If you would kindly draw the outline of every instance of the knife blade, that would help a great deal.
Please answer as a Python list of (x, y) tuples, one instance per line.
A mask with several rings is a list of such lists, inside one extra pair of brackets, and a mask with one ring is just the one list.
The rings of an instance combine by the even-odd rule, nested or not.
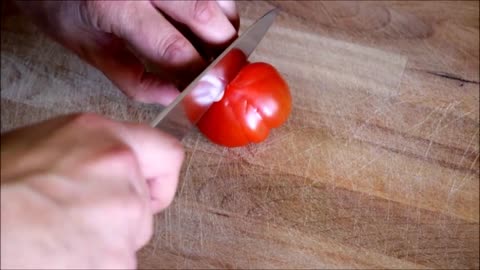
[(267, 31), (269, 29), (278, 13), (278, 9), (275, 8), (264, 15), (253, 24), (238, 38), (229, 46), (199, 75), (185, 88), (175, 100), (164, 109), (151, 121), (150, 125), (165, 131), (180, 140), (190, 131), (214, 102), (220, 100), (223, 95), (225, 85), (222, 84), (221, 78), (216, 78), (215, 74), (215, 70), (220, 68), (222, 62), (229, 54), (235, 50), (239, 50), (248, 58), (263, 38)]

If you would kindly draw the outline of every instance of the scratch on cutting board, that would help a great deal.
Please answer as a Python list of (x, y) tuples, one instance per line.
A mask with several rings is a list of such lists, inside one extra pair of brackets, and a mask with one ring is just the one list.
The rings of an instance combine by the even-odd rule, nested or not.
[(424, 157), (427, 158), (433, 143), (433, 137), (437, 135), (438, 131), (440, 130), (440, 126), (443, 121), (447, 116), (447, 114), (450, 109), (451, 108), (455, 107), (460, 102), (456, 101), (455, 102), (449, 103), (445, 109), (443, 109), (443, 114), (441, 118), (438, 121), (434, 131), (430, 134), (429, 143), (429, 144), (426, 151), (425, 150)]
[(199, 135), (197, 133), (197, 136), (195, 144), (191, 155), (186, 166), (185, 173), (183, 178), (183, 182), (179, 192), (179, 194), (182, 194), (186, 183), (188, 179), (190, 168), (191, 163), (194, 157), (194, 155), (198, 147), (198, 143), (200, 139)]
[(308, 151), (309, 152), (307, 164), (304, 175), (305, 179), (311, 178), (310, 177), (311, 162), (313, 155), (312, 151), (309, 151), (307, 150), (303, 152), (307, 153), (306, 152)]
[[(300, 151), (290, 155), (288, 155), (288, 157), (283, 160), (281, 160), (285, 163), (287, 163), (295, 159), (300, 155), (304, 153), (303, 149), (302, 151)], [(295, 140), (292, 140), (292, 139), (285, 142), (289, 144), (291, 148), (288, 149), (298, 149), (294, 143)], [(278, 161), (277, 164), (279, 165)]]
[(203, 250), (204, 244), (204, 232), (203, 219), (203, 215), (199, 215), (199, 223), (200, 239), (200, 252), (204, 251)]
[(464, 118), (468, 116), (474, 112), (478, 112), (476, 111), (478, 110), (474, 109), (470, 111), (464, 113), (460, 118)]
[[(416, 218), (417, 218), (415, 222), (416, 226), (418, 229), (416, 234), (415, 243), (416, 250), (415, 255), (415, 263), (417, 263), (417, 257), (419, 253), (419, 251), (418, 253), (420, 239), (421, 239), (425, 238), (423, 229), (425, 228), (422, 226), (418, 226), (418, 224), (421, 224), (422, 211), (418, 208), (416, 210)], [(428, 231), (427, 234), (428, 236)]]
[(213, 177), (211, 178), (215, 178), (217, 176), (220, 166), (222, 163), (224, 159), (226, 151), (227, 151), (227, 148), (224, 148), (222, 151), (220, 160), (219, 160), (215, 170), (214, 173)]
[[(451, 194), (452, 195), (457, 192), (460, 188), (464, 186), (467, 181), (466, 182), (467, 177), (474, 177), (471, 175), (467, 174), (459, 181), (459, 185), (455, 188), (454, 188), (456, 181), (456, 177), (454, 180), (451, 187), (447, 198), (447, 202), (449, 202), (451, 198)], [(470, 166), (470, 169), (473, 169), (477, 161), (479, 156), (477, 154), (477, 156)]]
[[(268, 199), (268, 194), (270, 193), (271, 189), (271, 184), (270, 186), (269, 182), (264, 190), (263, 195), (263, 199), (261, 200), (265, 200)], [(272, 175), (272, 172), (274, 167), (272, 166), (271, 165), (268, 169), (268, 173), (269, 179)]]
[(454, 80), (464, 83), (480, 84), (478, 83), (480, 82), (472, 80), (464, 79), (459, 76), (445, 72), (433, 71), (426, 71), (426, 73), (444, 78), (452, 80)]
[[(465, 174), (465, 175), (460, 181), (459, 185), (456, 188), (457, 180), (457, 176), (460, 172), (457, 171), (453, 180), (452, 184), (448, 193), (447, 199), (446, 201), (448, 206), (452, 196), (454, 194), (466, 183), (466, 179), (469, 175), (470, 174)], [(477, 129), (475, 133), (470, 140), (466, 149), (465, 150), (459, 163), (461, 164), (464, 160), (466, 155), (470, 149), (474, 142), (477, 137), (479, 130)], [(473, 161), (470, 166), (470, 169), (472, 169), (476, 163), (479, 157), (479, 155), (477, 155), (475, 159)]]
[[(336, 178), (335, 170), (331, 169), (334, 168), (333, 163), (332, 155), (331, 151), (327, 151), (326, 154), (326, 161), (328, 165), (328, 174), (330, 183), (334, 183)], [(314, 186), (322, 180), (313, 179), (312, 186)], [(352, 184), (353, 186), (353, 181)]]
[[(407, 132), (416, 131), (417, 129), (418, 128), (431, 118), (436, 112), (437, 114), (437, 109), (433, 109), (427, 116), (417, 123), (413, 125), (408, 129), (406, 130)], [(405, 152), (405, 149), (404, 150)]]
[(302, 153), (310, 152), (316, 149), (322, 145), (324, 144), (323, 140), (322, 142), (315, 144), (303, 150), (302, 149)]
[(378, 154), (377, 157), (373, 158), (367, 162), (362, 166), (353, 172), (351, 174), (352, 177), (355, 176), (373, 163), (380, 159), (383, 156)]
[[(422, 42), (427, 49), (429, 51), (433, 54), (431, 55), (441, 55), (444, 57), (438, 57), (434, 59), (438, 60), (441, 64), (443, 66), (450, 66), (447, 60), (455, 60), (455, 58), (448, 54), (442, 54), (438, 49), (433, 46), (432, 46), (424, 39), (423, 38)], [(446, 58), (449, 57), (449, 59)]]
[[(350, 137), (354, 139), (359, 138), (358, 134), (368, 125), (369, 125), (371, 120), (375, 118), (376, 120), (378, 117), (378, 115), (383, 113), (383, 107), (378, 107), (374, 112), (370, 114), (368, 118), (363, 121), (362, 125), (361, 125), (353, 130), (352, 131), (352, 135), (354, 136)], [(387, 107), (386, 105), (385, 107)]]

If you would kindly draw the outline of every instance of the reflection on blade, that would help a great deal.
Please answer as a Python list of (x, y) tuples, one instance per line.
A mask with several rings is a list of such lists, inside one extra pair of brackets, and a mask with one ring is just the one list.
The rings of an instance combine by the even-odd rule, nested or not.
[(235, 76), (246, 62), (248, 57), (253, 51), (259, 43), (274, 20), (278, 12), (276, 8), (267, 13), (248, 29), (215, 60), (211, 63), (209, 67), (204, 71), (166, 108), (152, 121), (151, 125), (159, 128), (167, 132), (181, 140), (199, 120), (206, 111), (208, 110), (212, 103), (221, 99), (226, 86)]

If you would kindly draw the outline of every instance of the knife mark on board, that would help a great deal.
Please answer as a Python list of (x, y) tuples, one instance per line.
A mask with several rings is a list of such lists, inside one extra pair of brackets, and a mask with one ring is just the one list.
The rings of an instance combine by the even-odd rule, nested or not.
[(452, 80), (454, 80), (464, 83), (480, 84), (479, 83), (478, 81), (470, 80), (462, 78), (461, 77), (454, 74), (449, 73), (445, 72), (437, 71), (425, 71), (429, 74), (444, 78)]

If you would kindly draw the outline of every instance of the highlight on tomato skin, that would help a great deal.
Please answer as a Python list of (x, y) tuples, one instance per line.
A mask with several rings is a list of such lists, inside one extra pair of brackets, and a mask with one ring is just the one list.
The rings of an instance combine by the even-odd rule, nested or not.
[(292, 101), (288, 85), (275, 68), (269, 64), (260, 62), (248, 64), (242, 68), (235, 78), (227, 85), (222, 99), (214, 103), (196, 125), (199, 129), (208, 139), (217, 144), (229, 147), (235, 147), (247, 145), (249, 143), (257, 143), (265, 140), (268, 136), (270, 129), (278, 127), (286, 121), (291, 111), (291, 105)]

